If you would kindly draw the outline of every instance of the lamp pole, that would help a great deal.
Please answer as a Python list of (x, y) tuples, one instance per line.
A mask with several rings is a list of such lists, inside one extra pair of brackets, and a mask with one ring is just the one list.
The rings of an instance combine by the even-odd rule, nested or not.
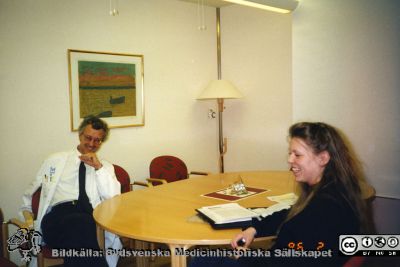
[(224, 174), (224, 156), (227, 151), (227, 139), (223, 135), (223, 119), (224, 103), (224, 99), (233, 99), (242, 98), (243, 96), (237, 88), (229, 81), (221, 79), (221, 49), (220, 16), (220, 8), (216, 8), (217, 51), (217, 60), (218, 76), (218, 80), (214, 80), (209, 83), (204, 89), (197, 99), (200, 100), (206, 100), (210, 99), (217, 100), (218, 110), (218, 120), (219, 128), (218, 126), (219, 144), (219, 172)]
[[(224, 155), (226, 152), (226, 138), (224, 141), (223, 132), (223, 118), (224, 100), (223, 98), (219, 98), (217, 99), (218, 107), (218, 111), (219, 133), (219, 155), (220, 153), (219, 163), (220, 173), (224, 173)], [(218, 80), (221, 80), (221, 42), (220, 21), (220, 9), (218, 6), (216, 9), (216, 22), (217, 44), (217, 62), (218, 76)]]
[(218, 6), (216, 9), (216, 24), (217, 42), (217, 60), (218, 76), (218, 80), (221, 80), (221, 38), (220, 25), (221, 27), (220, 20), (220, 9)]

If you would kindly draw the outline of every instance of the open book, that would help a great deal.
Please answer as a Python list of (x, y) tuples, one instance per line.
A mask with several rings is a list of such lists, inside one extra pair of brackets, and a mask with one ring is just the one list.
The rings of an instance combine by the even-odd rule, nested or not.
[(250, 226), (252, 218), (260, 215), (248, 209), (243, 207), (236, 203), (229, 203), (227, 204), (223, 204), (203, 207), (196, 210), (202, 217), (209, 221), (213, 228), (217, 229), (232, 228), (238, 228), (243, 227)]

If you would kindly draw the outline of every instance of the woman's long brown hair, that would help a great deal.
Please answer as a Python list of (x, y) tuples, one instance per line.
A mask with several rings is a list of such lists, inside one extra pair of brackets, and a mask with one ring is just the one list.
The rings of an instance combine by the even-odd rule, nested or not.
[(322, 180), (317, 184), (312, 187), (305, 183), (300, 183), (301, 192), (298, 200), (293, 206), (286, 220), (291, 219), (305, 208), (313, 197), (322, 188), (331, 183), (337, 187), (341, 198), (344, 199), (359, 220), (361, 232), (366, 232), (367, 223), (366, 204), (361, 192), (360, 183), (364, 178), (360, 162), (357, 159), (349, 143), (343, 134), (333, 127), (324, 123), (301, 122), (291, 126), (289, 130), (289, 139), (298, 138), (304, 141), (313, 151), (316, 154), (326, 151), (330, 154), (330, 159), (324, 170)]

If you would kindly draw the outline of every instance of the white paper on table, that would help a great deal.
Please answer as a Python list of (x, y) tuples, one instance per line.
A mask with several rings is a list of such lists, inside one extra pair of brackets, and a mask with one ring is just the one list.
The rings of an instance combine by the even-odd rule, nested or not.
[(276, 212), (287, 209), (290, 209), (293, 204), (297, 201), (298, 197), (293, 193), (290, 193), (281, 195), (273, 196), (266, 197), (270, 200), (278, 203), (268, 207), (264, 208), (260, 208), (252, 209), (252, 210), (261, 216), (264, 217), (271, 215)]

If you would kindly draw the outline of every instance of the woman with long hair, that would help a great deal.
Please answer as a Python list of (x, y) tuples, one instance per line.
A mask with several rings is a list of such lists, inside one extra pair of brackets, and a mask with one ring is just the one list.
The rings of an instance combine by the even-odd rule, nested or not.
[[(271, 249), (271, 257), (242, 257), (236, 260), (227, 258), (197, 259), (193, 261), (192, 266), (310, 266), (342, 266), (348, 258), (339, 256), (339, 235), (366, 233), (366, 206), (362, 196), (360, 185), (362, 178), (359, 165), (341, 133), (333, 127), (324, 123), (301, 122), (291, 126), (289, 130), (289, 148), (288, 161), (289, 167), (300, 187), (300, 193), (297, 201), (289, 211), (285, 210), (273, 214), (261, 220), (253, 219), (253, 226), (246, 229), (233, 238), (231, 244), (234, 249), (247, 249), (255, 237), (277, 235), (276, 240)], [(304, 255), (315, 255), (314, 251), (324, 251), (324, 257), (309, 257)], [(293, 250), (308, 252), (304, 254), (293, 254)]]

